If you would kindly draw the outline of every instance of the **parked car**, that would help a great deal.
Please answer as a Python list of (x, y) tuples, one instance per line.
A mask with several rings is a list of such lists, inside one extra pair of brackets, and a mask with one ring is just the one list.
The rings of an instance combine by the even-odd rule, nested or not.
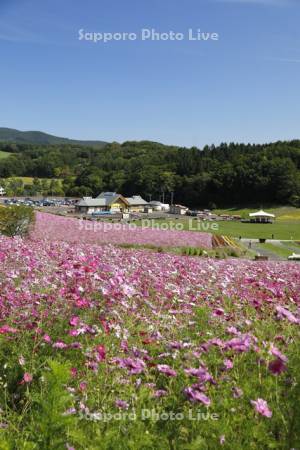
[(197, 217), (198, 213), (198, 211), (194, 210), (188, 210), (186, 214), (186, 215), (194, 217)]

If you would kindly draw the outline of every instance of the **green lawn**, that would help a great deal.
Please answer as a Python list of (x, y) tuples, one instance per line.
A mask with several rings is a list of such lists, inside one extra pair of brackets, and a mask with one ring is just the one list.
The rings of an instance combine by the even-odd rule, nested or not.
[[(240, 237), (244, 238), (257, 239), (259, 238), (272, 239), (272, 234), (274, 239), (283, 240), (300, 240), (300, 220), (278, 221), (272, 224), (258, 224), (226, 221), (212, 222), (200, 222), (194, 219), (188, 217), (180, 219), (161, 219), (152, 221), (155, 224), (165, 224), (167, 223), (176, 225), (177, 224), (182, 224), (184, 230), (198, 231), (202, 231), (239, 238)], [(142, 222), (136, 222), (140, 225)]]
[(270, 251), (280, 257), (287, 259), (293, 252), (289, 249), (286, 247), (281, 246), (270, 243), (267, 243), (263, 244), (257, 244), (257, 248), (258, 247), (263, 250), (264, 249)]
[(212, 230), (213, 233), (235, 237), (249, 238), (253, 239), (260, 238), (286, 240), (291, 240), (300, 239), (300, 221), (292, 220), (294, 221), (279, 221), (272, 224), (256, 224), (237, 222), (217, 222), (219, 229), (216, 233)]
[(0, 159), (4, 159), (9, 157), (11, 154), (12, 153), (0, 151)]
[[(272, 207), (263, 207), (262, 209), (266, 212), (275, 214), (277, 221), (288, 221), (295, 220), (300, 221), (300, 208), (296, 208), (291, 206), (276, 206)], [(213, 211), (216, 214), (239, 215), (243, 218), (249, 218), (249, 213), (254, 212), (260, 209), (262, 208), (260, 206), (255, 206), (251, 208), (241, 208), (239, 207), (227, 209), (217, 209)]]

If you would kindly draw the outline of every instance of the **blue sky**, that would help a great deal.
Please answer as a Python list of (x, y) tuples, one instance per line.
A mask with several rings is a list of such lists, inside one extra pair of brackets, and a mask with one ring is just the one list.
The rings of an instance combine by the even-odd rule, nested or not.
[[(0, 125), (25, 130), (40, 130), (65, 137), (117, 141), (146, 139), (179, 145), (191, 146), (233, 141), (238, 142), (267, 142), (276, 140), (299, 138), (300, 106), (300, 0), (84, 0), (0, 0), (0, 39), (1, 67), (0, 74), (1, 92)], [(185, 39), (181, 41), (142, 41), (139, 37), (142, 28), (153, 28), (161, 32), (177, 31), (186, 34), (189, 28), (219, 33), (219, 41), (198, 42)], [(91, 32), (131, 32), (139, 35), (136, 41), (116, 41), (105, 44), (79, 40), (79, 29)]]

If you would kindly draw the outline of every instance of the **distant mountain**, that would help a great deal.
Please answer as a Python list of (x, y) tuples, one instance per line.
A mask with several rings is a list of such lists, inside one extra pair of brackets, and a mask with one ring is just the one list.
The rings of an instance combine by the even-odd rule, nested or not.
[(43, 132), (35, 131), (20, 131), (15, 129), (5, 128), (0, 127), (0, 142), (22, 143), (35, 144), (47, 145), (64, 144), (73, 144), (97, 147), (103, 147), (108, 143), (103, 141), (84, 141), (65, 138), (54, 136)]

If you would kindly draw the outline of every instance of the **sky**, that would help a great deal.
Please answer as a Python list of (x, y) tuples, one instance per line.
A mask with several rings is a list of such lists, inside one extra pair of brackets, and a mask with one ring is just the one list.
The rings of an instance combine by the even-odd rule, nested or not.
[[(300, 138), (300, 0), (37, 0), (0, 0), (0, 126), (26, 130), (38, 130), (69, 138), (112, 141), (149, 140), (188, 147), (233, 142), (259, 143)], [(91, 33), (135, 33), (136, 40), (90, 41)], [(142, 29), (154, 29), (156, 33), (182, 33), (183, 40), (142, 39)], [(190, 40), (188, 34), (190, 28), (194, 38), (199, 28), (210, 40)], [(217, 33), (218, 40), (211, 39), (212, 33)]]

